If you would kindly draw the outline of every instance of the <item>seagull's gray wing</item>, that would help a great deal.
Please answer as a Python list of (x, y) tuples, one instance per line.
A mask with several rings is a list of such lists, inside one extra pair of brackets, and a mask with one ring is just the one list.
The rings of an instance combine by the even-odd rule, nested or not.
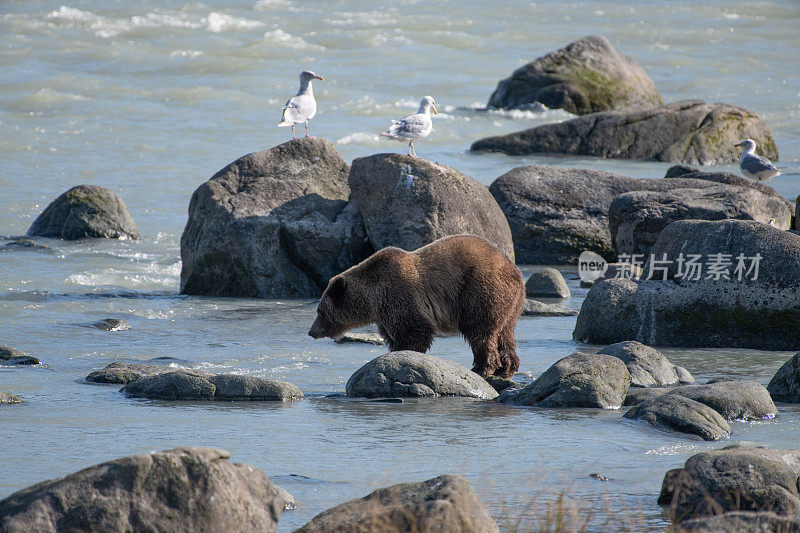
[(292, 123), (302, 123), (314, 116), (316, 109), (316, 103), (313, 97), (307, 94), (302, 94), (291, 98), (287, 102), (283, 114), (283, 120)]
[(425, 114), (415, 114), (407, 116), (396, 122), (389, 128), (389, 132), (392, 136), (407, 139), (414, 139), (428, 134), (432, 126), (430, 119)]
[(777, 170), (773, 163), (763, 157), (756, 155), (749, 155), (741, 159), (740, 168), (743, 170), (753, 174), (767, 170)]

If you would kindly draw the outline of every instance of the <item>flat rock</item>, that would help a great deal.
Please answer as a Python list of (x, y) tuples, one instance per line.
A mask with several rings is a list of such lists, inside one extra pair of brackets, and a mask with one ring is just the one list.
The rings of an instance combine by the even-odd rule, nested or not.
[(93, 323), (92, 322), (91, 326), (104, 331), (114, 332), (119, 331), (126, 331), (131, 329), (131, 326), (126, 322), (122, 320), (118, 319), (111, 318), (107, 318)]
[[(99, 370), (91, 372), (85, 379), (89, 382), (98, 383), (121, 384), (127, 384), (137, 380), (144, 376), (148, 376), (166, 373), (175, 371), (176, 368), (166, 366), (134, 363), (114, 362)], [(209, 377), (214, 374), (197, 370), (190, 371), (197, 375)]]
[(560, 298), (566, 299), (571, 297), (571, 293), (563, 276), (559, 270), (551, 267), (545, 267), (532, 273), (525, 284), (526, 296), (531, 297)]
[(224, 374), (210, 376), (186, 370), (168, 372), (144, 376), (122, 388), (121, 392), (129, 397), (159, 400), (206, 401), (214, 400), (227, 401), (292, 401), (302, 399), (303, 395), (299, 389), (290, 383), (247, 376)]
[[(616, 254), (640, 254), (647, 258), (661, 231), (674, 221), (687, 219), (720, 220), (732, 219), (753, 220), (785, 230), (790, 229), (792, 213), (785, 199), (764, 194), (752, 188), (721, 184), (699, 190), (695, 188), (687, 189), (678, 188), (667, 191), (638, 191), (621, 194), (611, 202), (608, 213), (610, 230)], [(660, 272), (656, 270), (652, 274), (653, 279), (659, 279)]]
[[(800, 236), (756, 222), (735, 220), (721, 221), (684, 220), (672, 223), (662, 231), (650, 252), (666, 265), (667, 282), (659, 280), (607, 280), (596, 283), (590, 290), (582, 306), (573, 335), (574, 340), (596, 344), (609, 344), (633, 339), (651, 345), (673, 347), (729, 347), (771, 350), (797, 350), (800, 346), (800, 268)], [(691, 255), (700, 257), (698, 270), (690, 272), (684, 263), (679, 277), (678, 266)], [(722, 259), (720, 276), (708, 271), (716, 258)]]
[(795, 533), (800, 532), (800, 516), (781, 516), (771, 512), (754, 512), (738, 511), (724, 514), (693, 519), (684, 521), (671, 529), (672, 533), (739, 533), (743, 532), (760, 533), (772, 533), (776, 532), (787, 533)]
[(286, 502), (282, 492), (258, 469), (246, 464), (228, 463), (228, 452), (209, 448), (186, 447), (160, 452), (130, 456), (93, 466), (59, 479), (42, 482), (17, 492), (0, 501), (0, 531), (7, 533), (38, 531), (164, 531), (193, 533), (199, 531), (247, 532), (252, 531), (275, 532)]
[(616, 257), (609, 225), (609, 211), (612, 201), (619, 195), (634, 191), (668, 191), (678, 188), (698, 189), (719, 186), (715, 182), (704, 179), (659, 179), (633, 178), (601, 171), (537, 165), (514, 168), (495, 180), (488, 188), (506, 217), (512, 234), (515, 255), (517, 264), (575, 264), (581, 252), (588, 250), (599, 254), (611, 262)]
[(330, 277), (372, 254), (360, 215), (354, 207), (348, 208), (347, 199), (350, 193), (347, 181), (349, 166), (329, 141), (319, 138), (305, 138), (290, 141), (265, 151), (251, 153), (231, 163), (197, 188), (190, 201), (188, 222), (181, 238), (181, 293), (199, 295), (272, 298), (285, 297), (316, 297), (322, 293)]
[(757, 182), (729, 172), (710, 172), (686, 165), (676, 165), (667, 170), (665, 178), (700, 179), (728, 185), (750, 188), (768, 196), (780, 199), (792, 210), (793, 204), (781, 195), (772, 187), (762, 182)]
[(509, 225), (503, 213), (492, 196), (482, 184), (452, 168), (418, 158), (396, 154), (378, 154), (353, 160), (348, 183), (352, 191), (351, 202), (355, 203), (363, 219), (370, 242), (376, 250), (392, 245), (410, 252), (445, 236), (468, 233), (485, 238), (513, 261), (514, 251)]
[(543, 125), (507, 135), (485, 138), (473, 143), (471, 151), (502, 152), (511, 155), (527, 155), (541, 153), (553, 153), (623, 159), (665, 161), (680, 163), (711, 165), (731, 164), (738, 161), (739, 155), (734, 145), (744, 138), (754, 139), (765, 157), (774, 161), (778, 159), (777, 148), (766, 124), (753, 112), (726, 104), (707, 104), (701, 100), (686, 100), (633, 111), (606, 111), (585, 115), (568, 121)]
[(525, 108), (538, 103), (552, 109), (563, 109), (569, 113), (581, 115), (594, 112), (620, 108), (645, 107), (662, 103), (661, 97), (652, 81), (641, 67), (630, 57), (619, 54), (605, 37), (599, 36), (585, 37), (519, 68), (508, 78), (501, 81), (489, 100), (488, 106), (498, 108)]
[(577, 352), (558, 361), (533, 382), (522, 389), (517, 394), (505, 396), (502, 400), (509, 404), (543, 407), (589, 407), (615, 409), (622, 405), (631, 383), (631, 378), (624, 363), (618, 358), (608, 355)]
[(413, 531), (423, 533), (471, 533), (475, 532), (490, 533), (499, 532), (499, 528), (475, 493), (467, 480), (461, 476), (444, 475), (423, 482), (399, 484), (377, 490), (362, 498), (349, 501), (320, 513), (294, 533), (351, 533), (371, 531)]
[(529, 299), (527, 299), (523, 307), (522, 316), (529, 316), (550, 317), (575, 316), (579, 313), (575, 309), (570, 309), (554, 304), (549, 304)]
[(138, 230), (127, 207), (120, 197), (108, 189), (94, 185), (80, 185), (70, 189), (51, 202), (37, 218), (28, 230), (28, 235), (73, 240), (84, 238), (139, 238)]
[(721, 381), (697, 385), (686, 385), (673, 389), (672, 394), (677, 394), (695, 400), (712, 408), (721, 414), (726, 420), (755, 420), (770, 419), (777, 415), (777, 410), (766, 388), (757, 381)]
[(349, 332), (334, 340), (338, 343), (362, 343), (376, 345), (384, 345), (385, 343), (384, 339), (379, 334), (371, 333), (355, 333)]
[(9, 393), (0, 390), (0, 405), (17, 404), (22, 402), (21, 398)]
[(767, 389), (774, 401), (790, 403), (800, 403), (800, 352), (798, 352), (779, 369), (768, 384)]
[(631, 375), (631, 387), (644, 387), (672, 385), (680, 382), (675, 366), (667, 360), (663, 354), (654, 348), (635, 341), (626, 341), (605, 347), (598, 353), (616, 356), (625, 363)]
[(733, 445), (714, 451), (705, 452), (694, 455), (687, 460), (678, 478), (671, 504), (670, 513), (673, 523), (681, 523), (691, 519), (739, 511), (770, 512), (783, 516), (800, 515), (800, 494), (798, 490), (798, 478), (800, 474), (800, 450), (776, 450), (760, 447)]
[(455, 362), (431, 355), (410, 351), (396, 351), (382, 355), (365, 364), (350, 377), (346, 386), (346, 396), (371, 398), (384, 397), (412, 397), (457, 396), (485, 399), (494, 399), (497, 395), (496, 390), (479, 375)]
[(664, 394), (641, 402), (625, 413), (624, 418), (636, 420), (643, 420), (656, 427), (699, 436), (704, 440), (713, 441), (730, 437), (731, 430), (729, 425), (723, 417), (710, 407), (685, 397), (674, 394)]
[(28, 365), (26, 366), (42, 364), (40, 360), (18, 349), (8, 346), (0, 346), (0, 366), (21, 365)]

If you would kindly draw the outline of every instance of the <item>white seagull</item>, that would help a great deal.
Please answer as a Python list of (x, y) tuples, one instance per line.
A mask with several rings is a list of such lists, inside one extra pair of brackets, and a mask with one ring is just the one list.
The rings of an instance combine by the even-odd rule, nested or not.
[(310, 71), (304, 71), (300, 73), (300, 87), (298, 93), (293, 97), (288, 100), (283, 108), (282, 121), (276, 125), (280, 127), (292, 126), (292, 139), (295, 139), (294, 125), (305, 122), (306, 137), (309, 137), (308, 130), (308, 121), (314, 117), (316, 113), (316, 101), (314, 97), (311, 82), (312, 79), (316, 79), (323, 80), (324, 78)]
[(425, 96), (421, 101), (417, 114), (408, 115), (397, 121), (393, 121), (387, 132), (382, 132), (381, 136), (387, 137), (402, 142), (409, 142), (409, 155), (417, 156), (413, 145), (413, 140), (428, 136), (432, 130), (432, 119), (430, 113), (432, 109), (435, 115), (438, 113), (435, 107), (435, 100), (430, 96)]
[(755, 154), (756, 142), (751, 139), (747, 139), (735, 145), (743, 148), (740, 160), (740, 169), (745, 176), (757, 181), (764, 181), (782, 173), (770, 160)]

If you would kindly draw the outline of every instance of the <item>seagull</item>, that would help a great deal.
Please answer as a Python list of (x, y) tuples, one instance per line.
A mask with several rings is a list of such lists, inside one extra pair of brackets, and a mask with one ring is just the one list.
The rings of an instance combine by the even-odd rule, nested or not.
[(758, 181), (764, 181), (782, 173), (770, 160), (755, 154), (756, 142), (749, 138), (735, 145), (737, 147), (742, 147), (743, 149), (740, 160), (740, 169), (745, 177)]
[(295, 139), (294, 125), (305, 122), (306, 133), (306, 137), (309, 137), (308, 130), (308, 121), (314, 117), (316, 113), (316, 101), (313, 94), (311, 80), (316, 79), (323, 80), (324, 78), (310, 71), (304, 71), (299, 74), (300, 86), (298, 93), (293, 97), (288, 100), (283, 108), (282, 121), (276, 125), (282, 127), (291, 126), (292, 130), (292, 139)]
[(417, 114), (408, 115), (397, 121), (393, 121), (387, 132), (382, 132), (381, 136), (387, 137), (402, 142), (409, 141), (409, 156), (417, 157), (413, 144), (413, 140), (428, 136), (432, 130), (432, 121), (430, 113), (432, 108), (434, 114), (438, 114), (435, 105), (434, 99), (430, 96), (425, 96), (421, 101)]

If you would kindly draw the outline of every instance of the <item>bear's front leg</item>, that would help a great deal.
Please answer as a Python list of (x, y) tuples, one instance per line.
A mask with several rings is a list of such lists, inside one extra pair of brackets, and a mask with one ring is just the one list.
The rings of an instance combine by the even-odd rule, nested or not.
[(485, 378), (494, 374), (501, 367), (500, 356), (498, 352), (496, 339), (491, 337), (488, 339), (468, 339), (473, 352), (473, 366), (471, 370)]
[(383, 325), (389, 336), (387, 340), (391, 351), (409, 350), (424, 353), (429, 349), (434, 339), (435, 333), (435, 328), (424, 320), (416, 317), (410, 317), (400, 320), (395, 316), (396, 323), (389, 325)]

